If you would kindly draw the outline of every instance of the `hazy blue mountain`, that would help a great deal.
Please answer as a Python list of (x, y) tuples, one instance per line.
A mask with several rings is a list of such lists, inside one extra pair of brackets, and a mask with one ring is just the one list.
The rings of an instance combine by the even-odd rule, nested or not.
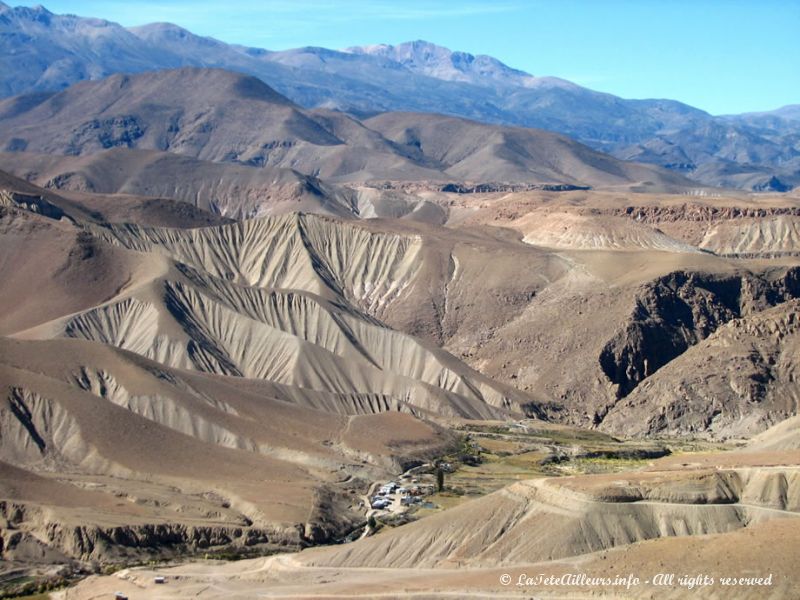
[(509, 67), (492, 57), (456, 52), (421, 40), (404, 44), (355, 47), (340, 51), (310, 47), (277, 52), (228, 44), (195, 34), (173, 24), (157, 23), (129, 29), (108, 21), (52, 13), (43, 8), (8, 7), (0, 1), (0, 92), (2, 96), (58, 90), (78, 81), (99, 79), (116, 72), (136, 72), (185, 66), (218, 67), (254, 75), (302, 107), (338, 109), (364, 118), (385, 111), (435, 112), (492, 123), (540, 128), (566, 134), (616, 157), (659, 164), (710, 185), (732, 185), (760, 189), (800, 184), (800, 122), (797, 105), (766, 113), (716, 117), (674, 100), (629, 100), (590, 90), (555, 77), (538, 77)]
[(23, 7), (11, 8), (0, 1), (0, 94), (8, 96), (35, 91), (59, 90), (83, 79), (98, 79), (119, 71), (139, 71), (159, 67), (172, 67), (180, 65), (180, 58), (163, 52), (153, 45), (143, 44), (139, 38), (117, 24), (103, 20), (64, 15), (54, 15), (42, 7), (29, 8)]
[(346, 48), (346, 52), (360, 55), (386, 58), (393, 63), (398, 63), (411, 72), (447, 81), (456, 81), (484, 87), (493, 87), (497, 85), (508, 85), (516, 87), (537, 87), (547, 80), (554, 85), (559, 84), (574, 87), (570, 82), (553, 78), (537, 78), (523, 71), (511, 68), (494, 58), (486, 55), (473, 55), (465, 52), (455, 51), (421, 40), (395, 45), (384, 44)]
[(731, 118), (758, 119), (780, 119), (800, 121), (800, 104), (794, 104), (792, 105), (787, 105), (771, 111), (756, 112), (739, 115), (731, 115)]

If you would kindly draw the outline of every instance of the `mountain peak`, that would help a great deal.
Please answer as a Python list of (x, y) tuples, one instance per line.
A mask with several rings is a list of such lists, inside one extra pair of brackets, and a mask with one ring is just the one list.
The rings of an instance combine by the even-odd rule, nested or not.
[(141, 26), (129, 27), (127, 29), (139, 37), (143, 37), (149, 35), (188, 35), (195, 36), (190, 31), (172, 23), (166, 22), (153, 22)]
[(374, 56), (392, 60), (410, 71), (447, 81), (464, 82), (482, 86), (503, 84), (516, 86), (531, 87), (536, 79), (528, 73), (510, 67), (496, 59), (486, 55), (475, 55), (461, 51), (454, 51), (424, 40), (415, 40), (395, 45), (383, 44), (352, 47), (343, 50), (349, 53)]
[(111, 77), (109, 81), (116, 77), (126, 80), (135, 81), (144, 88), (163, 86), (168, 90), (172, 89), (189, 90), (208, 90), (209, 97), (221, 100), (239, 98), (289, 106), (295, 106), (291, 101), (277, 92), (271, 87), (256, 77), (241, 73), (217, 68), (193, 67), (179, 67), (181, 68), (155, 71), (132, 75), (119, 74)]
[(5, 13), (11, 13), (12, 16), (22, 19), (22, 20), (35, 21), (48, 25), (51, 19), (55, 15), (40, 4), (30, 7), (22, 6), (12, 7), (0, 1), (0, 12)]

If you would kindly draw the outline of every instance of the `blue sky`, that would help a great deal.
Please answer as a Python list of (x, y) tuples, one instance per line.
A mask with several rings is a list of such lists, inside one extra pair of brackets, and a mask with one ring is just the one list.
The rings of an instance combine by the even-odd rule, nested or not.
[(537, 75), (555, 75), (591, 88), (629, 98), (674, 98), (716, 114), (766, 110), (800, 102), (800, 0), (498, 0), (493, 2), (430, 0), (293, 0), (144, 0), (53, 0), (43, 4), (53, 12), (101, 17), (130, 26), (156, 21), (171, 21), (199, 34), (212, 36), (224, 41), (277, 50), (310, 45), (332, 48), (422, 39), (475, 54), (489, 54), (512, 66)]

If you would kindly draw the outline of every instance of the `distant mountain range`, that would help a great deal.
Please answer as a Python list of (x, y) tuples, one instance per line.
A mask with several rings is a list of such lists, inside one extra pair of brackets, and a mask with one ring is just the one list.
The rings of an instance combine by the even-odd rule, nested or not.
[(44, 8), (10, 7), (0, 2), (0, 96), (58, 91), (78, 81), (100, 79), (119, 72), (131, 73), (188, 66), (217, 67), (254, 75), (301, 107), (336, 109), (363, 118), (391, 110), (439, 113), (497, 124), (540, 128), (562, 133), (615, 157), (660, 165), (708, 185), (780, 191), (800, 184), (800, 106), (790, 106), (771, 112), (733, 116), (715, 116), (673, 100), (627, 100), (587, 89), (561, 79), (535, 76), (510, 68), (494, 58), (456, 52), (425, 42), (357, 47), (339, 51), (311, 47), (277, 52), (234, 45), (199, 36), (172, 24), (158, 23), (129, 29), (105, 20), (53, 14)]
[[(83, 81), (57, 93), (13, 97), (0, 101), (0, 150), (17, 154), (24, 160), (12, 162), (31, 179), (40, 180), (31, 170), (48, 170), (50, 186), (74, 177), (75, 163), (63, 163), (63, 173), (50, 161), (42, 161), (41, 155), (86, 156), (114, 148), (162, 151), (214, 162), (284, 170), (273, 174), (274, 182), (302, 183), (285, 169), (334, 183), (393, 182), (427, 182), (437, 187), (453, 182), (504, 182), (581, 187), (642, 187), (648, 190), (686, 191), (695, 185), (680, 175), (656, 166), (618, 160), (560, 134), (534, 129), (485, 124), (445, 115), (410, 113), (383, 113), (363, 120), (329, 109), (303, 109), (256, 78), (220, 69), (186, 67), (131, 75), (118, 74), (99, 81)], [(139, 161), (142, 155), (130, 155), (115, 153), (113, 162)], [(180, 173), (201, 168), (183, 163)]]

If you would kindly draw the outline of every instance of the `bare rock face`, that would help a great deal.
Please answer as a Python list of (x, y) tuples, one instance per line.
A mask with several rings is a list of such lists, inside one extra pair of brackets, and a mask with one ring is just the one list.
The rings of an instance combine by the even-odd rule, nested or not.
[(800, 296), (800, 269), (794, 268), (773, 279), (751, 275), (721, 278), (681, 272), (674, 273), (645, 286), (638, 295), (635, 307), (625, 328), (606, 344), (599, 358), (604, 373), (617, 387), (617, 398), (624, 398), (642, 381), (692, 346), (710, 335), (725, 323)]
[(0, 189), (0, 207), (8, 207), (31, 211), (53, 219), (59, 219), (66, 215), (64, 211), (41, 196), (29, 195), (4, 189)]
[(632, 393), (614, 406), (602, 421), (601, 428), (613, 432), (640, 435), (691, 435), (722, 439), (730, 437), (749, 437), (795, 414), (800, 394), (797, 375), (800, 368), (800, 301), (795, 299), (761, 312), (732, 320), (639, 385)]

